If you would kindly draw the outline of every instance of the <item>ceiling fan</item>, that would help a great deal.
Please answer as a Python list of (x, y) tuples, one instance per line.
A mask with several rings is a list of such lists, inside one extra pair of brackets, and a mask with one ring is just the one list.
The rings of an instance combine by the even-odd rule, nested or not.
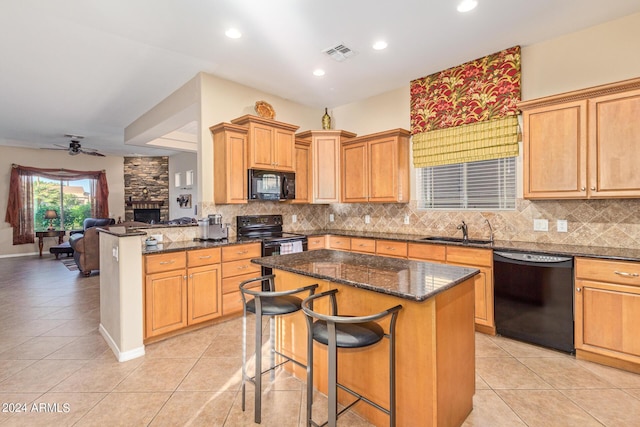
[(99, 156), (103, 157), (106, 155), (99, 153), (96, 149), (88, 148), (83, 148), (79, 142), (85, 137), (80, 135), (65, 134), (64, 137), (70, 138), (70, 142), (68, 147), (63, 145), (55, 144), (54, 145), (61, 148), (53, 148), (53, 150), (67, 150), (69, 155), (74, 156), (81, 153), (86, 155)]

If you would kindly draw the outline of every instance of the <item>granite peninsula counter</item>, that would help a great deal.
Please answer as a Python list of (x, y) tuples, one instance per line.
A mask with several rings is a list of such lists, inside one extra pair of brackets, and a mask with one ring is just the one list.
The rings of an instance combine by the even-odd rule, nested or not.
[[(399, 304), (403, 306), (396, 323), (397, 426), (460, 426), (472, 409), (472, 400), (475, 390), (474, 279), (477, 269), (323, 249), (306, 252), (253, 259), (252, 262), (274, 269), (277, 290), (292, 289), (315, 283), (319, 285), (317, 292), (338, 288), (337, 299), (339, 313), (346, 315), (363, 315), (375, 313)], [(388, 341), (384, 340), (376, 345), (363, 349), (339, 349), (338, 378), (341, 383), (385, 406), (388, 406)], [(293, 314), (277, 318), (276, 340), (279, 350), (302, 362), (306, 363), (306, 321), (301, 311)], [(326, 394), (326, 348), (315, 342), (314, 374), (315, 388)], [(388, 416), (369, 405), (357, 405), (353, 408), (373, 424), (381, 426), (388, 425)], [(306, 371), (294, 365), (291, 369), (295, 375), (304, 380)], [(318, 301), (314, 307), (326, 313), (328, 309), (325, 301)], [(380, 324), (387, 330), (388, 318)], [(344, 405), (349, 399), (342, 400), (339, 392), (339, 399)]]

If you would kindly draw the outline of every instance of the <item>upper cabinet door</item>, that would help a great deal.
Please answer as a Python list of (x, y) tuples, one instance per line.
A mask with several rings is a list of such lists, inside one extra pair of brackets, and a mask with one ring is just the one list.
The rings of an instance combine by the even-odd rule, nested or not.
[(274, 149), (274, 137), (272, 128), (261, 124), (252, 124), (250, 127), (249, 142), (249, 168), (262, 169), (271, 169), (275, 166)]
[(348, 140), (342, 144), (342, 171), (341, 194), (343, 203), (366, 202), (377, 202), (408, 203), (410, 198), (409, 175), (409, 131), (402, 129), (396, 129), (374, 134), (362, 136)]
[(347, 203), (364, 202), (368, 202), (368, 191), (367, 142), (358, 142), (360, 143), (347, 144), (342, 146), (342, 202)]
[(234, 124), (248, 127), (248, 156), (247, 167), (251, 169), (272, 170), (293, 172), (295, 167), (295, 131), (299, 128), (297, 126), (268, 119), (252, 115), (246, 115), (230, 121)]
[(523, 112), (523, 121), (524, 197), (529, 199), (544, 198), (585, 198), (587, 194), (586, 162), (587, 158), (587, 104), (584, 100), (528, 110)]
[(640, 197), (640, 174), (639, 170), (640, 148), (640, 90), (589, 99), (589, 133), (590, 137), (589, 146), (590, 153), (589, 168), (589, 189), (593, 198), (614, 197)]
[(637, 163), (640, 151), (640, 79), (632, 79), (619, 82), (523, 102), (518, 105), (523, 112), (524, 182), (524, 197), (529, 199), (612, 198), (640, 198), (640, 175)]
[(275, 166), (278, 170), (289, 171), (294, 171), (295, 160), (295, 136), (293, 132), (288, 130), (279, 129), (275, 128), (274, 131), (274, 154)]
[(210, 128), (213, 137), (214, 151), (214, 203), (219, 204), (240, 204), (247, 203), (247, 128), (226, 123), (222, 123)]
[(374, 202), (393, 202), (397, 201), (398, 189), (398, 181), (396, 172), (398, 167), (397, 154), (397, 138), (383, 138), (385, 139), (375, 140), (369, 143), (369, 169), (371, 172), (369, 178), (369, 201)]

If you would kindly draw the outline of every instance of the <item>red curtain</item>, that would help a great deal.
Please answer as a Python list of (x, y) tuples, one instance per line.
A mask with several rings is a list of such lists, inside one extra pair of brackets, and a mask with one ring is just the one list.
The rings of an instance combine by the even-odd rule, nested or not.
[(33, 176), (39, 176), (51, 179), (69, 180), (90, 179), (95, 180), (97, 184), (92, 202), (92, 216), (98, 218), (107, 218), (109, 214), (108, 201), (109, 191), (105, 171), (79, 171), (64, 169), (46, 169), (14, 165), (12, 167), (7, 208), (5, 219), (13, 228), (13, 244), (15, 245), (35, 242), (33, 221), (33, 213), (32, 186)]

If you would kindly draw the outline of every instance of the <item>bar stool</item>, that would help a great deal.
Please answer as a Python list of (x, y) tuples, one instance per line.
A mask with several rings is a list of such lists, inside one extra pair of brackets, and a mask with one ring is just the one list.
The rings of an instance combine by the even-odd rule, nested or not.
[[(315, 284), (291, 290), (276, 292), (274, 282), (275, 274), (258, 277), (243, 281), (239, 286), (241, 293), (243, 304), (242, 374), (242, 410), (245, 411), (245, 383), (249, 381), (255, 385), (255, 398), (254, 419), (255, 423), (261, 423), (261, 396), (262, 374), (266, 373), (271, 371), (273, 380), (274, 369), (290, 361), (304, 368), (305, 365), (275, 350), (274, 345), (274, 336), (275, 332), (274, 321), (274, 316), (294, 313), (301, 309), (302, 299), (293, 295), (307, 291), (311, 296), (319, 285)], [(253, 377), (248, 376), (246, 370), (246, 360), (247, 312), (255, 313), (255, 372)], [(271, 367), (262, 372), (262, 316), (270, 316), (270, 335)], [(267, 282), (269, 291), (247, 289), (248, 286), (256, 282)], [(275, 366), (275, 354), (277, 354), (286, 360)], [(248, 301), (247, 296), (254, 296)]]
[[(395, 369), (395, 326), (398, 313), (403, 305), (398, 305), (378, 313), (366, 316), (338, 316), (336, 296), (337, 289), (334, 289), (307, 297), (302, 303), (302, 309), (306, 316), (308, 331), (307, 347), (308, 351), (307, 364), (307, 426), (321, 426), (313, 421), (312, 416), (313, 392), (313, 340), (328, 346), (328, 421), (321, 425), (327, 424), (331, 427), (335, 427), (339, 416), (361, 400), (389, 415), (390, 419), (390, 426), (394, 427), (396, 422)], [(385, 336), (389, 341), (389, 408), (385, 408), (337, 382), (337, 348), (360, 348), (370, 346), (379, 342)], [(338, 413), (337, 409), (337, 387), (358, 398)], [(332, 315), (326, 315), (313, 311), (313, 302), (326, 296), (330, 297)], [(376, 321), (391, 315), (389, 332), (385, 333), (383, 329)]]

